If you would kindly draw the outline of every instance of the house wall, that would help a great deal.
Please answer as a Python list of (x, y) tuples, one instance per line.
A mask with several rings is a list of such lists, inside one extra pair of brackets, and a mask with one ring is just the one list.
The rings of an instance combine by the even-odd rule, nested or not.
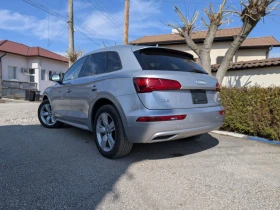
[[(65, 73), (68, 69), (68, 63), (65, 63), (58, 61), (45, 58), (39, 58), (39, 63), (38, 61), (39, 66), (38, 75), (37, 79), (39, 80), (39, 85), (38, 89), (41, 91), (41, 95), (45, 89), (50, 86), (54, 85), (55, 83), (49, 80), (49, 74), (50, 70), (52, 73)], [(46, 70), (46, 77), (45, 75), (46, 80), (41, 80), (41, 70), (44, 69)]]
[[(269, 67), (252, 69), (236, 70), (228, 71), (225, 76), (223, 81), (222, 86), (231, 87), (247, 87), (251, 86), (258, 85), (262, 87), (276, 86), (280, 86), (280, 66), (276, 66), (272, 67)], [(215, 76), (215, 74), (212, 75)]]
[[(16, 79), (15, 81), (29, 82), (30, 81), (30, 77), (21, 73), (21, 68), (27, 68), (27, 59), (26, 57), (7, 53), (2, 59), (2, 79), (4, 80), (8, 80), (8, 66), (17, 67), (16, 70)], [(3, 54), (2, 52), (1, 54)]]
[[(40, 92), (42, 94), (45, 89), (50, 86), (54, 85), (54, 82), (50, 81), (49, 80), (49, 71), (60, 73), (64, 73), (66, 72), (68, 68), (68, 64), (63, 62), (58, 61), (46, 58), (38, 57), (28, 57), (17, 55), (7, 53), (2, 59), (2, 79), (5, 80), (9, 80), (8, 77), (8, 66), (10, 66), (17, 67), (16, 72), (16, 80), (13, 81), (26, 82), (30, 82), (30, 76), (25, 74), (21, 73), (21, 68), (35, 69), (34, 79), (34, 83), (37, 83), (37, 88)], [(41, 69), (45, 69), (46, 73), (45, 80), (41, 80)], [(0, 53), (1, 56), (4, 53)]]
[[(259, 59), (266, 59), (267, 57), (267, 50), (269, 49), (239, 49), (233, 59), (233, 62), (242, 61), (254, 60)], [(216, 60), (218, 56), (224, 56), (227, 50), (230, 46), (231, 42), (217, 42), (213, 43), (212, 48), (210, 54), (211, 60), (211, 64), (216, 64)], [(193, 55), (195, 59), (199, 57), (185, 44), (181, 44), (179, 45), (164, 45), (163, 47), (179, 50), (187, 52)], [(201, 45), (202, 44), (198, 45), (201, 46)]]
[(267, 57), (267, 50), (269, 49), (241, 49), (236, 52), (234, 62), (243, 61), (257, 60), (266, 59)]

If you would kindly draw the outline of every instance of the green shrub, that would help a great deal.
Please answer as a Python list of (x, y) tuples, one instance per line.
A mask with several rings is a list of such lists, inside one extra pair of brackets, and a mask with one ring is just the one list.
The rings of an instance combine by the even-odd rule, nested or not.
[(226, 110), (226, 118), (225, 123), (221, 129), (224, 130), (240, 133), (272, 139), (280, 141), (280, 87), (260, 88), (262, 87), (254, 86), (256, 87), (244, 88), (222, 88), (221, 93), (222, 103)]

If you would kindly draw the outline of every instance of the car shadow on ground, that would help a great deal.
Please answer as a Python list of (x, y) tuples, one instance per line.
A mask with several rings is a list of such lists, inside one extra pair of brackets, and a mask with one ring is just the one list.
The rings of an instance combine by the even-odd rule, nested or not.
[[(182, 140), (149, 144), (135, 144), (130, 154), (126, 157), (120, 159), (112, 160), (107, 159), (101, 156), (96, 147), (90, 132), (71, 127), (59, 129), (47, 129), (39, 125), (9, 125), (0, 127), (0, 209), (35, 209), (39, 208), (46, 209), (68, 209), (73, 208), (92, 209), (99, 205), (107, 194), (114, 191), (114, 184), (122, 177), (126, 177), (133, 182), (133, 175), (128, 172), (128, 167), (138, 162), (146, 160), (157, 160), (169, 158), (178, 158), (207, 150), (212, 148), (219, 144), (218, 140), (207, 133), (194, 141)], [(114, 192), (114, 199), (118, 199), (118, 193)]]

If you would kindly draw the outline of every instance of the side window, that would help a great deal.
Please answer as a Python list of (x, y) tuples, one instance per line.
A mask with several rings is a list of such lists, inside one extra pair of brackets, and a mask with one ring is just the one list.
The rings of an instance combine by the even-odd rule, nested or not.
[(46, 80), (46, 70), (45, 69), (41, 69), (41, 79), (42, 81)]
[(90, 56), (85, 66), (82, 70), (79, 75), (79, 79), (81, 77), (92, 76), (97, 74), (101, 74), (106, 72), (107, 67), (106, 66), (106, 54), (105, 52), (103, 53), (98, 53), (90, 55)]
[(63, 80), (64, 81), (66, 81), (78, 78), (78, 76), (87, 58), (88, 57), (83, 57), (73, 64), (65, 74)]
[(108, 52), (108, 72), (111, 72), (116, 71), (122, 69), (122, 65), (118, 54), (115, 52)]
[(8, 66), (8, 78), (9, 80), (16, 79), (17, 78), (16, 73), (17, 75), (17, 70), (16, 72), (17, 67)]

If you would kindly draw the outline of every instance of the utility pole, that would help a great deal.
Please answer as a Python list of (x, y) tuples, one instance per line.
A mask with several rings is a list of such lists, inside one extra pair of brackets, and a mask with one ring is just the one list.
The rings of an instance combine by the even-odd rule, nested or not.
[[(68, 0), (68, 54), (71, 55), (75, 54), (74, 53), (74, 29), (73, 24), (74, 26), (73, 19), (73, 0)], [(70, 56), (69, 63), (69, 67), (71, 67), (74, 62), (71, 58), (71, 56)]]
[(129, 10), (130, 0), (125, 0), (125, 9), (124, 20), (125, 18), (124, 23), (124, 31), (123, 44), (128, 44), (128, 39), (129, 23)]

